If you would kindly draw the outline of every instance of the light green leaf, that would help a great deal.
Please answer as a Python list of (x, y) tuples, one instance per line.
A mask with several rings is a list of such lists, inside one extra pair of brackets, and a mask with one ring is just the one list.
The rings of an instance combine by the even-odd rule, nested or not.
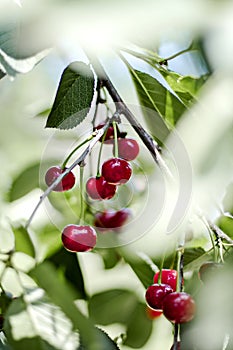
[(14, 227), (12, 225), (13, 234), (14, 232), (15, 244), (15, 248), (14, 248), (16, 252), (21, 252), (26, 254), (32, 257), (33, 258), (35, 258), (35, 249), (30, 236), (26, 229), (22, 226)]
[(146, 73), (141, 72), (137, 70), (130, 69), (131, 75), (133, 79), (141, 105), (144, 116), (150, 130), (154, 137), (162, 142), (168, 136), (169, 132), (168, 125), (171, 129), (175, 125), (185, 110), (186, 109), (183, 103), (174, 95), (153, 77)]
[[(88, 307), (90, 316), (96, 324), (106, 325), (114, 323), (128, 323), (131, 317), (132, 313), (136, 307), (138, 302), (136, 296), (131, 292), (127, 290), (119, 289), (105, 291), (94, 295), (93, 295), (89, 301)], [(111, 312), (108, 311), (111, 310)]]
[(79, 343), (78, 335), (73, 332), (71, 323), (69, 320), (59, 308), (53, 304), (49, 303), (41, 289), (34, 289), (27, 294), (12, 301), (12, 303), (8, 309), (5, 318), (4, 328), (9, 343), (13, 349), (18, 350), (32, 349), (35, 350), (52, 350), (56, 349), (67, 350), (76, 350)]
[(16, 20), (15, 22), (5, 24), (0, 26), (0, 68), (4, 73), (14, 77), (19, 73), (26, 73), (33, 69), (36, 64), (48, 54), (49, 50), (41, 50), (41, 52), (30, 49), (28, 49), (28, 45), (24, 45), (25, 41), (26, 41), (25, 36), (30, 28), (24, 28), (20, 22)]
[(82, 341), (84, 345), (87, 349), (104, 350), (114, 350), (118, 347), (109, 347), (109, 342), (106, 342), (106, 337), (103, 336), (101, 331), (94, 327), (94, 324), (81, 313), (74, 303), (75, 296), (76, 294), (73, 289), (64, 282), (60, 280), (57, 275), (56, 270), (51, 263), (45, 262), (38, 266), (30, 272), (30, 276), (36, 281), (39, 286), (45, 290), (47, 294), (54, 303), (61, 308), (65, 315), (71, 320), (74, 329), (79, 331)]
[(124, 260), (128, 263), (143, 285), (146, 288), (150, 285), (152, 284), (153, 280), (154, 273), (152, 269), (145, 261), (137, 259), (133, 259), (129, 257), (125, 256), (124, 255)]
[(195, 102), (197, 100), (197, 96), (200, 89), (204, 84), (206, 81), (208, 77), (208, 75), (204, 75), (200, 77), (184, 76), (181, 75), (177, 73), (169, 71), (161, 70), (160, 72), (166, 80), (172, 89), (179, 97), (186, 107), (189, 107), (191, 103)]
[(89, 66), (81, 62), (73, 62), (64, 70), (58, 88), (52, 109), (48, 117), (46, 127), (49, 127), (63, 129), (68, 129), (73, 128), (83, 121), (89, 112), (94, 93), (94, 76)]

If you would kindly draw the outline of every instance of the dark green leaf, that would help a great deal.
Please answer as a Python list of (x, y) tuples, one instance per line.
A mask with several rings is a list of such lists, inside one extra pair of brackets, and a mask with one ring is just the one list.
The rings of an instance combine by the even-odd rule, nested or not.
[(16, 350), (23, 350), (27, 349), (40, 350), (47, 350), (62, 349), (60, 350), (76, 349), (79, 343), (78, 339), (73, 332), (71, 323), (60, 310), (60, 309), (46, 300), (41, 290), (36, 289), (29, 292), (25, 296), (19, 297), (13, 301), (5, 316), (4, 330), (5, 330), (9, 344)]
[(188, 265), (190, 263), (199, 258), (203, 255), (207, 253), (206, 252), (203, 248), (199, 247), (195, 248), (189, 248), (185, 249), (184, 256), (184, 266)]
[(47, 169), (55, 161), (47, 161), (44, 163), (39, 162), (29, 166), (16, 176), (7, 195), (7, 199), (11, 202), (16, 200), (24, 196), (30, 192), (34, 189), (40, 187), (40, 183), (39, 182), (40, 178), (40, 174), (45, 172), (41, 169)]
[[(106, 350), (120, 350), (118, 346), (116, 344), (108, 335), (108, 334), (99, 328), (97, 328), (97, 332), (99, 333), (99, 337), (100, 337), (103, 348), (101, 349)], [(78, 349), (79, 350), (90, 350), (81, 343)], [(82, 341), (81, 338), (80, 340)]]
[(89, 309), (89, 313), (94, 322), (98, 324), (107, 325), (113, 323), (122, 323), (124, 324), (128, 322), (138, 302), (136, 296), (131, 292), (127, 290), (118, 289), (106, 291), (93, 295), (90, 300), (88, 305)]
[(195, 248), (189, 248), (185, 249), (184, 254), (184, 267), (185, 271), (195, 270), (195, 269), (199, 268), (202, 263), (208, 260), (208, 257), (210, 253), (205, 251), (203, 248), (199, 247)]
[(81, 62), (72, 62), (64, 71), (61, 78), (52, 109), (48, 117), (46, 127), (49, 127), (63, 129), (68, 129), (73, 128), (83, 121), (89, 112), (94, 93), (94, 76), (89, 66)]
[(84, 286), (84, 282), (83, 277), (77, 257), (77, 255), (68, 252), (62, 247), (60, 250), (48, 258), (48, 261), (52, 262), (55, 266), (57, 270), (61, 272), (65, 276), (66, 280), (70, 282), (74, 289), (77, 293), (77, 297), (86, 299), (86, 294)]
[(76, 306), (74, 302), (75, 297), (76, 293), (67, 283), (61, 281), (57, 275), (56, 269), (52, 265), (51, 263), (45, 262), (38, 266), (30, 272), (30, 276), (35, 280), (40, 287), (44, 289), (49, 297), (54, 303), (60, 307), (66, 316), (70, 319), (73, 324), (74, 329), (79, 330), (84, 346), (89, 350), (93, 349), (98, 350), (109, 350), (108, 345), (105, 336), (103, 339), (102, 333), (94, 327), (94, 324), (82, 314)]
[(221, 230), (225, 233), (232, 239), (233, 239), (233, 218), (225, 216), (222, 216), (218, 221), (218, 225)]
[(149, 338), (151, 334), (152, 330), (152, 323), (149, 319), (146, 314), (146, 308), (145, 304), (139, 303), (131, 315), (130, 320), (128, 324), (125, 345), (126, 345), (133, 348), (142, 348)]
[(116, 264), (120, 261), (121, 257), (115, 249), (111, 248), (107, 249), (98, 249), (98, 254), (100, 254), (103, 260), (105, 269), (110, 269), (116, 266)]
[(30, 236), (27, 230), (22, 226), (14, 227), (12, 225), (13, 234), (14, 232), (15, 244), (15, 248), (14, 248), (16, 252), (21, 252), (26, 254), (34, 258), (35, 258), (35, 249)]
[(3, 73), (1, 69), (0, 71), (0, 79), (2, 79), (5, 75), (4, 71)]
[(168, 136), (169, 132), (167, 125), (170, 127), (174, 126), (181, 116), (185, 110), (184, 104), (174, 95), (160, 83), (154, 78), (148, 74), (135, 70), (131, 69), (130, 71), (139, 97), (139, 100), (143, 108), (142, 110), (146, 121), (151, 131), (155, 138), (163, 142), (166, 137)]
[(136, 259), (138, 260), (131, 259), (130, 257), (124, 256), (124, 260), (129, 264), (139, 279), (145, 288), (152, 284), (153, 280), (154, 273), (150, 266), (145, 262), (142, 260)]

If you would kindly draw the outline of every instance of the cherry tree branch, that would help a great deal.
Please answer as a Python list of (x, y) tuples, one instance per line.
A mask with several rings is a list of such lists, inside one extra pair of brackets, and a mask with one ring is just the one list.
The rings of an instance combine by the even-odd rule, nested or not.
[(86, 52), (85, 52), (96, 74), (101, 81), (103, 86), (106, 88), (116, 107), (116, 111), (120, 114), (124, 115), (130, 124), (134, 129), (141, 139), (151, 154), (154, 160), (160, 168), (164, 170), (167, 175), (172, 179), (173, 177), (169, 169), (160, 154), (159, 147), (158, 145), (142, 126), (138, 121), (125, 103), (120, 96), (118, 92), (112, 83), (100, 62), (97, 57)]
[(104, 135), (105, 130), (107, 129), (109, 125), (116, 117), (114, 114), (113, 117), (109, 119), (106, 123), (101, 129), (97, 130), (93, 133), (94, 137), (81, 155), (74, 161), (70, 167), (66, 168), (62, 174), (58, 176), (56, 180), (51, 184), (41, 196), (37, 204), (28, 220), (25, 225), (25, 228), (28, 229), (37, 211), (42, 203), (45, 199), (68, 173), (73, 170), (76, 166), (84, 163), (86, 158), (100, 138)]

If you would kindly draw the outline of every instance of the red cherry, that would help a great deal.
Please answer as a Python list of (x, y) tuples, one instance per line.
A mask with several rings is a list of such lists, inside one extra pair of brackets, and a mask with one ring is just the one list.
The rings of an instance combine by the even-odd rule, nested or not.
[[(118, 153), (119, 157), (124, 159), (128, 161), (134, 160), (138, 155), (139, 151), (139, 146), (136, 140), (127, 138), (119, 138), (118, 141)], [(113, 154), (115, 154), (115, 145), (113, 148)]]
[[(104, 139), (104, 142), (108, 144), (112, 144), (112, 140), (114, 139), (114, 129), (112, 124), (110, 124), (108, 128)], [(101, 123), (93, 129), (97, 130), (96, 129), (98, 130), (104, 127), (105, 125), (105, 123)], [(105, 136), (102, 136), (99, 140), (101, 142), (103, 141), (103, 137)]]
[(196, 309), (194, 300), (193, 299), (190, 295), (184, 292), (175, 292), (168, 294), (163, 300), (163, 311), (166, 318), (171, 321), (175, 323), (184, 323), (188, 322), (194, 317), (195, 309)]
[(164, 313), (160, 310), (157, 310), (153, 309), (148, 306), (146, 308), (146, 314), (148, 318), (152, 320), (156, 319), (162, 315)]
[(93, 227), (89, 226), (73, 225), (68, 225), (63, 229), (62, 236), (62, 242), (64, 246), (68, 251), (73, 252), (83, 252), (90, 251), (96, 244), (96, 232)]
[[(69, 190), (74, 186), (75, 182), (75, 177), (73, 173), (71, 172), (69, 172), (58, 184), (53, 190), (53, 191), (60, 192)], [(52, 185), (52, 184), (65, 170), (66, 169), (62, 169), (58, 166), (54, 166), (50, 168), (49, 168), (46, 173), (45, 176), (45, 181), (47, 185), (48, 186)]]
[(116, 190), (116, 186), (108, 183), (103, 176), (99, 177), (93, 177), (89, 178), (86, 184), (86, 190), (90, 198), (95, 199), (93, 200), (105, 199), (103, 200), (111, 199), (115, 194)]
[(132, 169), (129, 163), (125, 160), (121, 158), (112, 158), (103, 163), (102, 168), (102, 174), (106, 181), (112, 184), (118, 185), (126, 183), (130, 178), (132, 173)]
[(130, 210), (126, 208), (124, 208), (118, 211), (111, 210), (107, 210), (103, 212), (99, 212), (95, 214), (95, 218), (94, 225), (101, 231), (110, 231), (108, 230), (118, 231), (125, 224), (128, 219), (130, 215)]
[[(166, 269), (162, 269), (161, 282), (161, 283), (170, 285), (172, 287), (173, 291), (176, 291), (177, 278), (177, 274), (178, 275), (176, 270)], [(159, 278), (159, 272), (157, 272), (154, 276), (154, 280), (153, 278), (154, 283), (157, 283)]]
[(147, 288), (145, 296), (147, 304), (152, 308), (155, 309), (162, 310), (163, 308), (163, 300), (166, 295), (173, 292), (173, 291), (172, 287), (167, 284), (153, 284)]

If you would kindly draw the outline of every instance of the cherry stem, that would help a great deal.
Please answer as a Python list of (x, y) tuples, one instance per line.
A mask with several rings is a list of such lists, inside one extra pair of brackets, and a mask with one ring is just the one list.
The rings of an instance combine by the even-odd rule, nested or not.
[(106, 129), (104, 134), (102, 138), (99, 152), (97, 166), (97, 175), (95, 176), (99, 177), (101, 176), (100, 167), (101, 158), (103, 147), (103, 146), (106, 136), (108, 129)]
[(70, 167), (66, 168), (62, 174), (58, 176), (56, 180), (52, 183), (40, 197), (40, 198), (31, 215), (25, 225), (25, 229), (28, 229), (36, 213), (40, 206), (43, 202), (53, 190), (68, 173), (73, 170), (76, 166), (81, 164), (86, 158), (100, 138), (101, 138), (106, 130), (107, 129), (114, 118), (114, 116), (108, 120), (104, 126), (100, 129), (95, 131), (92, 135), (93, 135), (93, 139), (91, 140), (89, 144), (80, 156), (72, 163)]
[(84, 168), (85, 164), (83, 160), (80, 164), (80, 222), (79, 220), (80, 225), (84, 224), (85, 218), (84, 201)]
[(114, 120), (113, 122), (114, 136), (114, 157), (117, 158), (118, 156), (118, 141), (117, 124)]
[(63, 163), (61, 167), (64, 170), (66, 166), (66, 165), (74, 153), (80, 148), (94, 137), (94, 134), (91, 135), (76, 147), (74, 148), (68, 156)]

